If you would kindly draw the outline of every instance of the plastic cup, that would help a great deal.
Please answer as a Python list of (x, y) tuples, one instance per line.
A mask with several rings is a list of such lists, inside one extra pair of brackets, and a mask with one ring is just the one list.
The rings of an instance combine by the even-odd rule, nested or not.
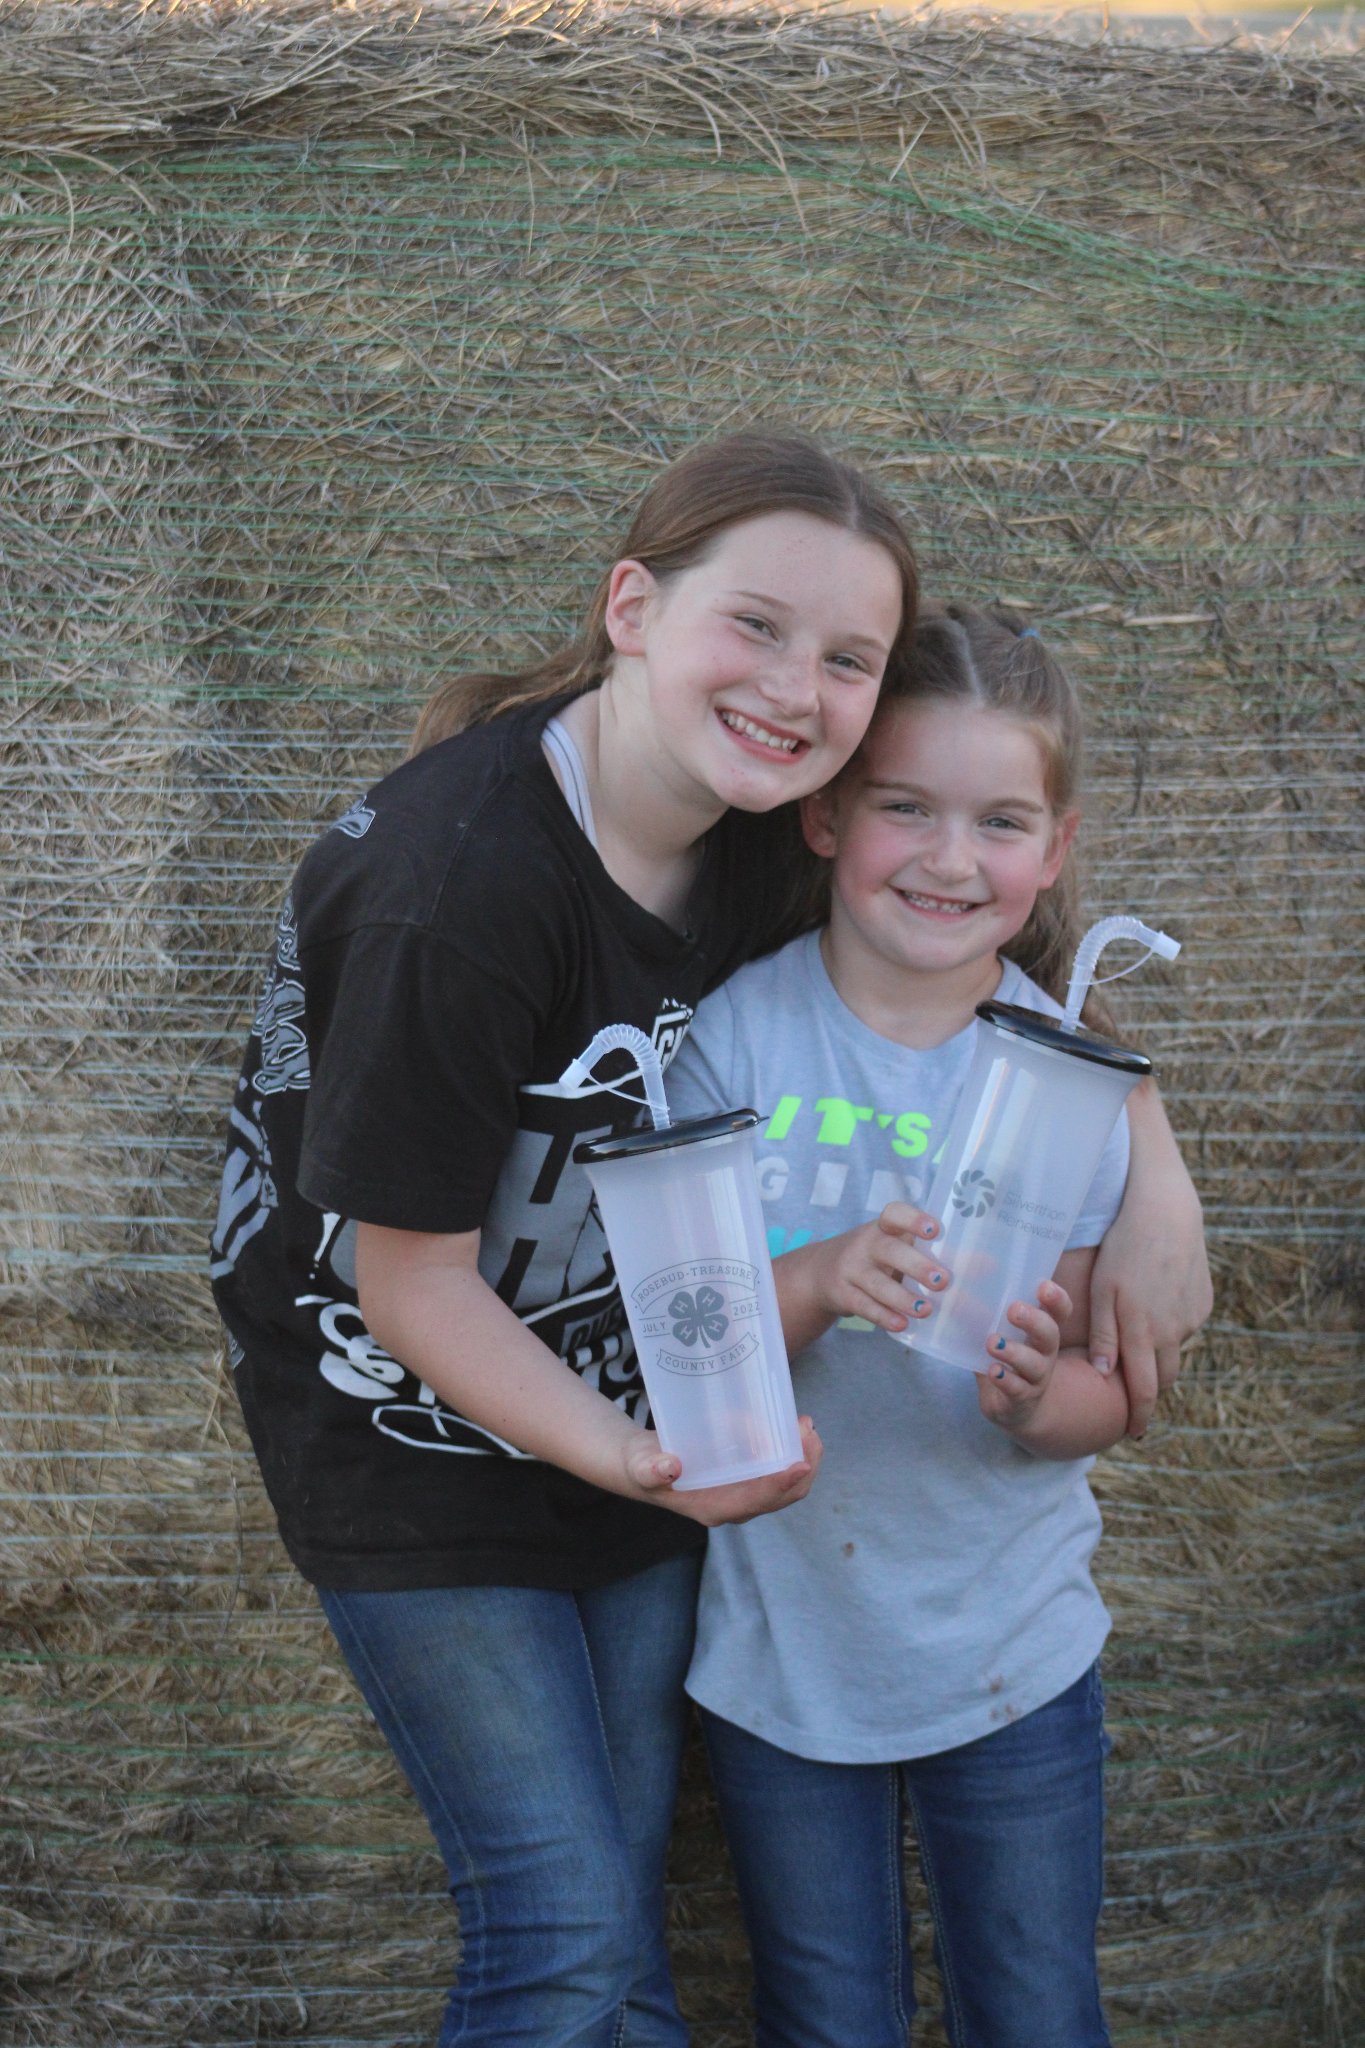
[(760, 1120), (756, 1110), (743, 1109), (581, 1145), (573, 1156), (589, 1173), (609, 1243), (661, 1446), (681, 1462), (677, 1490), (694, 1490), (784, 1470), (804, 1456), (780, 1320), (753, 1155), (753, 1131)]
[(972, 1063), (937, 1162), (926, 1205), (943, 1220), (944, 1234), (937, 1249), (953, 1275), (930, 1320), (899, 1333), (897, 1340), (924, 1355), (981, 1373), (991, 1370), (986, 1340), (1004, 1329), (1005, 1312), (1015, 1300), (1035, 1301), (1040, 1283), (1053, 1275), (1125, 1098), (1152, 1067), (1146, 1056), (1048, 1016), (1010, 1004), (986, 1002), (975, 1010), (980, 1023)]

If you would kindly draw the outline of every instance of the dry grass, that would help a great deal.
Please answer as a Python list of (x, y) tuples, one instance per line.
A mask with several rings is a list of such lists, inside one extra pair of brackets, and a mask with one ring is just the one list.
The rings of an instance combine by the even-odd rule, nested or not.
[[(0, 787), (7, 840), (0, 961), (0, 1457), (4, 1764), (0, 1891), (11, 1992), (0, 2039), (20, 2044), (429, 2041), (454, 1939), (425, 1836), (277, 1545), (220, 1358), (201, 1268), (221, 1117), (274, 902), (294, 852), (400, 745), (416, 704), (453, 663), (547, 645), (564, 629), (640, 483), (691, 438), (764, 413), (806, 423), (876, 468), (915, 521), (932, 589), (1022, 601), (1073, 661), (1096, 734), (1089, 847), (1094, 907), (1151, 911), (1186, 941), (1182, 961), (1118, 992), (1130, 1034), (1151, 1049), (1205, 1195), (1221, 1290), (1215, 1322), (1147, 1443), (1104, 1462), (1102, 1577), (1119, 1625), (1107, 1669), (1116, 1746), (1104, 1965), (1116, 2041), (1130, 2048), (1347, 2048), (1363, 2028), (1359, 1867), (1360, 1198), (1361, 70), (1349, 56), (1065, 43), (992, 23), (691, 9), (104, 6), (73, 0), (0, 12), (0, 466)], [(675, 1954), (698, 2048), (746, 2041), (743, 1951), (713, 1816), (694, 1758), (674, 1858)]]

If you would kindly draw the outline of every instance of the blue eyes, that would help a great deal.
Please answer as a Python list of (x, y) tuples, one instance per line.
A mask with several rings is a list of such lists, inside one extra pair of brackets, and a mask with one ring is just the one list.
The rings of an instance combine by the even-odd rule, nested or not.
[[(862, 677), (870, 673), (866, 663), (857, 657), (841, 653), (826, 657), (831, 665), (845, 669), (856, 677)], [(756, 615), (736, 614), (735, 619), (740, 626), (771, 638), (776, 638), (776, 630), (770, 621)]]
[[(888, 814), (913, 819), (926, 819), (929, 814), (923, 806), (907, 801), (900, 801), (887, 804), (882, 807)], [(1001, 815), (993, 815), (980, 820), (981, 825), (988, 829), (1000, 829), (1017, 833), (1027, 828), (1017, 819)]]

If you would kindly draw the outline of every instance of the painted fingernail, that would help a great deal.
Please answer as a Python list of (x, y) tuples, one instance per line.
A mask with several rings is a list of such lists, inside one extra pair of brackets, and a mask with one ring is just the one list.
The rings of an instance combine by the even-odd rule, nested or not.
[(929, 1277), (929, 1284), (937, 1286), (943, 1284), (944, 1276), (940, 1271), (933, 1271)]
[(997, 1381), (1003, 1381), (1006, 1375), (1003, 1366), (996, 1371), (995, 1377)]
[(1006, 1339), (1002, 1337), (995, 1339), (993, 1348), (998, 1352), (1003, 1352), (1006, 1347)]
[(916, 1298), (913, 1304), (913, 1309), (915, 1313), (922, 1313), (926, 1311), (928, 1307), (927, 1301), (922, 1298)]
[(926, 1221), (921, 1227), (921, 1234), (927, 1239), (931, 1239), (937, 1236), (938, 1232), (938, 1227), (933, 1221)]
[(1105, 1355), (1097, 1355), (1091, 1361), (1093, 1368), (1102, 1376), (1109, 1376), (1113, 1371), (1113, 1360)]

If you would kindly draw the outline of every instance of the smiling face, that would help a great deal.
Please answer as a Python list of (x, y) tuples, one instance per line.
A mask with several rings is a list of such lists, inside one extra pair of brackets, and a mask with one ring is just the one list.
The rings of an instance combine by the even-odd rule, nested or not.
[(877, 718), (864, 747), (842, 778), (803, 804), (803, 824), (812, 850), (834, 861), (828, 955), (837, 988), (856, 1010), (858, 989), (886, 991), (903, 972), (946, 977), (967, 1003), (993, 992), (998, 950), (1024, 927), (1038, 894), (1056, 880), (1077, 824), (1075, 813), (1059, 817), (1048, 799), (1044, 750), (1036, 731), (1009, 713), (964, 702), (929, 699), (888, 705)]
[(606, 618), (616, 655), (612, 686), (633, 704), (639, 729), (647, 730), (659, 778), (674, 799), (715, 815), (729, 805), (760, 812), (808, 792), (835, 776), (863, 738), (901, 618), (901, 582), (897, 565), (879, 543), (806, 513), (782, 510), (726, 528), (701, 561), (661, 582), (637, 561), (621, 562), (613, 573)]

